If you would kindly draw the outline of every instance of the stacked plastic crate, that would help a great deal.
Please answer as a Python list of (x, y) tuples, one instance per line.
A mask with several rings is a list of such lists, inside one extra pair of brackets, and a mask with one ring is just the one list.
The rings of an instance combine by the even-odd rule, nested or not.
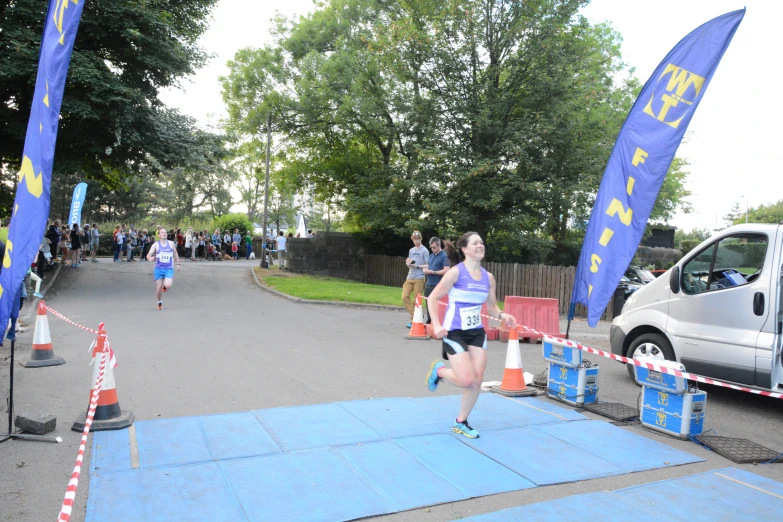
[[(701, 391), (694, 385), (690, 385), (686, 379), (673, 374), (659, 372), (644, 366), (634, 366), (636, 382), (643, 387), (639, 405), (641, 424), (658, 431), (682, 438), (701, 434), (704, 430), (705, 411), (707, 395), (705, 391)], [(663, 368), (685, 372), (685, 367), (680, 363), (647, 357), (639, 357), (635, 359), (642, 363), (656, 365)]]
[(549, 364), (547, 395), (572, 405), (579, 406), (596, 402), (598, 389), (598, 377), (599, 367), (583, 359), (581, 350), (569, 346), (552, 338), (547, 337), (542, 341), (544, 358)]

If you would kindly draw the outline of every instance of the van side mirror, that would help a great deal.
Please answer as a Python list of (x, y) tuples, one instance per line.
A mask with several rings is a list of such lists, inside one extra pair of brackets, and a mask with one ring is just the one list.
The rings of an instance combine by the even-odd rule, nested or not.
[(670, 288), (673, 293), (679, 293), (680, 289), (680, 266), (676, 266), (671, 269), (670, 280)]

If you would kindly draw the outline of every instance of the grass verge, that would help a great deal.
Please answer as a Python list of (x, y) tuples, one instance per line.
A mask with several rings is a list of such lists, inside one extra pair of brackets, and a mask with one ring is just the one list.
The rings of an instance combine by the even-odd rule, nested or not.
[(271, 269), (254, 268), (256, 275), (261, 282), (274, 289), (285, 294), (302, 299), (347, 302), (395, 306), (402, 306), (401, 299), (401, 288), (365, 284), (341, 279), (300, 274), (295, 274), (279, 270), (275, 267)]

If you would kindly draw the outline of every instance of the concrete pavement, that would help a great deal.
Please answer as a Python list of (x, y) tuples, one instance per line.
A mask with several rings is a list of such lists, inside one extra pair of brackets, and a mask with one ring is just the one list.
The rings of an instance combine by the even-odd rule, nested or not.
[[(439, 342), (404, 341), (407, 313), (293, 303), (259, 290), (249, 270), (256, 262), (186, 262), (175, 280), (174, 288), (164, 296), (164, 311), (156, 311), (151, 264), (143, 262), (117, 264), (104, 260), (75, 269), (64, 268), (46, 303), (73, 320), (94, 328), (103, 321), (120, 364), (115, 370), (120, 405), (141, 420), (244, 411), (263, 408), (382, 397), (425, 396), (424, 375), (431, 361), (440, 356)], [(74, 420), (86, 413), (91, 373), (88, 350), (92, 336), (49, 315), (55, 353), (67, 360), (66, 365), (39, 369), (16, 368), (15, 410), (51, 413), (59, 418), (56, 433), (66, 440), (61, 444), (10, 441), (0, 444), (0, 520), (43, 520), (56, 518), (75, 459), (80, 434), (69, 430)], [(700, 464), (502, 494), (390, 515), (380, 520), (447, 520), (568, 495), (623, 487), (733, 465), (778, 480), (783, 480), (783, 466), (739, 466), (692, 443), (666, 438), (636, 426), (627, 429), (708, 459)], [(709, 387), (707, 426), (722, 435), (744, 437), (783, 452), (783, 409), (777, 401)], [(628, 380), (624, 367), (611, 361), (601, 361), (599, 399), (633, 404), (639, 389)], [(501, 378), (505, 356), (505, 344), (491, 342), (486, 380)], [(88, 488), (87, 455), (72, 520), (83, 520)], [(527, 371), (537, 372), (545, 368), (538, 346), (523, 346), (523, 360)], [(32, 327), (17, 342), (17, 359), (28, 357), (32, 336)], [(601, 349), (600, 336), (580, 336), (581, 325), (571, 329), (576, 338)], [(0, 382), (7, 387), (7, 361), (0, 365)], [(457, 391), (446, 384), (437, 393), (447, 395)], [(0, 360), (8, 355), (8, 342), (0, 353)]]

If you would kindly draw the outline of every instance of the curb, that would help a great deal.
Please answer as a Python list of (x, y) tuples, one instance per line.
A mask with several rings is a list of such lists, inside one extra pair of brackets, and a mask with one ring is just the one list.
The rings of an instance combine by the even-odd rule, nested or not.
[(351, 308), (372, 309), (382, 311), (405, 311), (406, 309), (402, 306), (378, 305), (369, 304), (334, 301), (311, 300), (293, 297), (273, 289), (261, 283), (256, 274), (253, 267), (250, 270), (254, 280), (258, 287), (269, 293), (295, 303), (310, 304)]

